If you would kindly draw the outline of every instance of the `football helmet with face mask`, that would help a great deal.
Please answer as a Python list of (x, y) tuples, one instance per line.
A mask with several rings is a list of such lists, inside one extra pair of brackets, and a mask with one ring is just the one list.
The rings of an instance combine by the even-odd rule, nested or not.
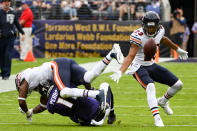
[(142, 19), (142, 23), (143, 29), (145, 34), (150, 37), (154, 37), (158, 34), (160, 27), (160, 18), (158, 14), (156, 12), (152, 11), (148, 11), (148, 13), (147, 11)]

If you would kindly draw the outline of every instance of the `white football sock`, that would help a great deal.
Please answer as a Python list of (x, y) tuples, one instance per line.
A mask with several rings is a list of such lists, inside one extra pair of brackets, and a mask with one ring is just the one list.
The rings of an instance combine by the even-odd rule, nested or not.
[(111, 51), (110, 51), (105, 58), (107, 58), (108, 61), (111, 61), (112, 59), (111, 55)]
[(182, 89), (183, 84), (179, 79), (173, 86), (168, 88), (167, 93), (162, 97), (162, 101), (165, 102), (166, 102), (172, 97), (179, 91)]
[(99, 94), (99, 90), (89, 90), (88, 93), (88, 97), (95, 98), (97, 98), (95, 97)]
[[(102, 73), (107, 66), (109, 64), (104, 63), (107, 62), (108, 62), (108, 60), (104, 58), (104, 59), (97, 64), (96, 63), (96, 67), (95, 65), (91, 71), (87, 71), (84, 76), (84, 78), (85, 82), (90, 83), (98, 76)], [(105, 62), (103, 61), (105, 60)]]
[(87, 96), (94, 98), (96, 98), (96, 95), (100, 93), (99, 92), (98, 90), (88, 90), (76, 88), (63, 88), (60, 92), (60, 96), (64, 98), (73, 97), (89, 97)]
[(153, 83), (149, 83), (146, 88), (147, 95), (147, 99), (150, 109), (152, 109), (154, 107), (158, 107), (158, 105), (156, 97), (155, 85)]

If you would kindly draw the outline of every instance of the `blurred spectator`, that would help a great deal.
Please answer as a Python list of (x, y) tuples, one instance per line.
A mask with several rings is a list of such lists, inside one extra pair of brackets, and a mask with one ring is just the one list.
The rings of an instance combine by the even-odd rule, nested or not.
[(141, 19), (144, 15), (146, 11), (146, 5), (147, 5), (145, 0), (137, 0), (135, 7), (135, 12), (134, 13), (135, 15), (135, 19), (140, 20), (141, 20)]
[(30, 9), (31, 9), (33, 13), (34, 19), (38, 19), (39, 17), (37, 12), (38, 8), (37, 9), (38, 5), (38, 4), (36, 0), (33, 0), (32, 2), (32, 6), (31, 4)]
[(102, 18), (98, 18), (101, 17), (99, 9), (101, 6), (103, 2), (103, 1), (98, 0), (94, 1), (95, 0), (90, 0), (89, 2), (90, 6), (89, 9), (90, 9), (93, 16), (93, 20), (101, 19)]
[(197, 22), (195, 22), (192, 27), (192, 33), (193, 31), (195, 41), (194, 46), (195, 58), (197, 55)]
[(151, 4), (147, 5), (146, 7), (146, 11), (153, 11), (160, 15), (160, 0), (152, 0)]
[(170, 21), (171, 19), (171, 8), (169, 0), (160, 0), (160, 10), (161, 20), (164, 21)]
[(60, 3), (55, 0), (52, 0), (52, 4), (50, 9), (49, 12), (49, 19), (61, 19), (62, 17), (62, 10), (60, 4)]
[(117, 5), (120, 7), (118, 7), (119, 11), (119, 21), (122, 21), (123, 20), (125, 13), (127, 16), (128, 12), (128, 7), (126, 3), (124, 2), (122, 2), (119, 0), (117, 1)]
[(41, 3), (41, 19), (44, 20), (48, 18), (49, 16), (50, 11), (51, 7), (52, 6), (48, 3), (46, 3), (45, 1)]
[(118, 11), (119, 7), (116, 1), (111, 1), (109, 5), (107, 10), (108, 12), (108, 19), (111, 20), (117, 20), (119, 15), (119, 9)]
[(66, 1), (61, 1), (61, 6), (63, 13), (64, 18), (65, 16), (69, 16), (70, 20), (77, 20), (78, 19), (77, 16), (77, 9), (75, 7), (75, 2), (73, 1), (68, 2)]
[[(100, 20), (102, 19), (105, 19), (106, 20), (108, 15), (109, 15), (111, 9), (110, 8), (110, 4), (111, 4), (109, 0), (104, 0), (101, 5), (99, 9), (97, 10), (99, 10)], [(104, 17), (105, 18), (103, 18), (103, 17)]]
[(192, 31), (197, 39), (197, 22), (195, 22), (192, 27)]
[(185, 31), (183, 35), (182, 49), (187, 50), (187, 45), (189, 40), (190, 32), (189, 28), (186, 24), (185, 29)]
[(20, 35), (20, 60), (24, 60), (25, 59), (28, 52), (29, 51), (33, 52), (32, 51), (32, 36), (31, 38), (32, 32), (32, 26), (33, 18), (33, 14), (27, 3), (28, 2), (24, 0), (23, 2), (22, 0), (22, 9), (23, 11), (20, 17), (20, 18), (19, 22), (22, 27), (23, 27), (23, 31), (25, 32), (25, 38), (23, 41), (23, 37), (21, 33)]
[(116, 7), (119, 9), (119, 21), (131, 19), (134, 19), (135, 8), (135, 4), (134, 3), (127, 0), (128, 1), (123, 1), (119, 0), (115, 3), (119, 6)]
[[(185, 31), (186, 21), (186, 20), (183, 16), (183, 10), (181, 9), (177, 9), (175, 10), (174, 10), (171, 20), (170, 24), (171, 26), (170, 32), (171, 38), (171, 40), (175, 42), (178, 46), (182, 47), (183, 39), (183, 35)], [(171, 57), (172, 55), (175, 59), (177, 57), (175, 52), (172, 49), (171, 52)]]
[(186, 20), (184, 16), (183, 18), (183, 10), (181, 9), (176, 9), (173, 13), (173, 15), (171, 19), (171, 27), (170, 34), (172, 37), (172, 41), (174, 41), (177, 45), (178, 43), (180, 47), (182, 43), (182, 38), (183, 34), (185, 31)]
[(83, 1), (82, 2), (80, 9), (79, 7), (77, 14), (78, 12), (78, 16), (79, 20), (88, 20), (92, 19), (92, 13), (90, 9), (87, 4)]

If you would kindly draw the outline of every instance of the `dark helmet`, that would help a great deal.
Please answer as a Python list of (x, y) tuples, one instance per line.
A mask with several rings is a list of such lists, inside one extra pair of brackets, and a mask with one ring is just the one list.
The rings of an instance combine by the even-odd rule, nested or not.
[(152, 11), (148, 11), (148, 13), (147, 11), (142, 19), (143, 31), (144, 29), (144, 31), (147, 36), (154, 37), (156, 35), (157, 35), (158, 32), (160, 27), (160, 18), (158, 14), (156, 12)]
[(19, 76), (18, 78), (18, 73), (15, 78), (15, 80), (16, 90), (19, 91), (20, 81)]

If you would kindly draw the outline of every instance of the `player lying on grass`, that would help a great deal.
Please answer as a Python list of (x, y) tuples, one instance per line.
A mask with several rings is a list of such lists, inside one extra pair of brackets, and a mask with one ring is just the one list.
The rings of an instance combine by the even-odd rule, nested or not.
[[(168, 70), (167, 69), (156, 64), (153, 57), (154, 55), (150, 58), (150, 56), (145, 55), (144, 52), (143, 48), (146, 42), (151, 38), (153, 38), (155, 42), (159, 47), (160, 42), (161, 43), (168, 46), (173, 49), (176, 50), (179, 55), (179, 57), (183, 59), (188, 59), (187, 52), (179, 48), (179, 47), (166, 37), (164, 36), (165, 30), (161, 24), (160, 26), (160, 19), (157, 13), (156, 13), (152, 11), (146, 13), (142, 20), (143, 26), (142, 24), (142, 28), (140, 28), (134, 31), (130, 36), (130, 50), (128, 55), (125, 59), (122, 65), (119, 70), (112, 75), (111, 76), (113, 80), (118, 82), (122, 75), (127, 69), (130, 65), (129, 71), (125, 73), (128, 74), (132, 74), (134, 77), (146, 91), (148, 104), (150, 108), (155, 121), (155, 126), (164, 126), (163, 122), (159, 114), (158, 105), (161, 106), (168, 115), (172, 115), (173, 113), (172, 109), (169, 107), (168, 100), (172, 97), (179, 91), (182, 89), (183, 83), (173, 74)], [(162, 84), (168, 85), (169, 87), (167, 91), (164, 95), (163, 97), (156, 99), (156, 93), (155, 86), (154, 82), (158, 82)]]
[[(29, 114), (28, 118), (31, 122), (32, 118), (32, 115), (35, 114), (40, 113), (46, 110), (46, 109), (52, 114), (56, 113), (65, 116), (69, 117), (72, 121), (76, 123), (80, 123), (82, 125), (92, 125), (99, 126), (103, 125), (105, 119), (109, 114), (108, 120), (108, 124), (113, 124), (116, 119), (114, 112), (114, 107), (113, 96), (112, 92), (108, 83), (102, 83), (100, 86), (99, 90), (107, 90), (106, 101), (106, 105), (107, 103), (106, 109), (104, 112), (100, 109), (100, 105), (98, 100), (90, 97), (72, 97), (64, 98), (60, 97), (59, 93), (58, 88), (54, 87), (54, 85), (50, 86), (51, 87), (46, 86), (38, 87), (38, 88), (41, 95), (40, 102), (42, 103), (38, 105), (34, 108), (29, 110)], [(77, 88), (76, 86), (72, 86), (69, 88)], [(21, 112), (25, 112), (20, 108)], [(48, 106), (43, 106), (46, 105)]]
[(122, 53), (118, 44), (114, 44), (112, 49), (105, 58), (96, 65), (91, 71), (87, 71), (76, 63), (74, 60), (66, 58), (57, 58), (50, 62), (47, 62), (38, 67), (30, 68), (27, 69), (19, 73), (16, 77), (16, 86), (19, 91), (19, 95), (18, 99), (19, 105), (24, 112), (26, 113), (28, 119), (29, 115), (29, 111), (26, 102), (27, 94), (29, 94), (35, 89), (39, 86), (49, 85), (53, 85), (58, 89), (58, 93), (59, 91), (62, 98), (73, 97), (89, 97), (96, 98), (100, 103), (101, 110), (105, 111), (106, 105), (106, 91), (104, 90), (89, 90), (74, 88), (69, 88), (73, 85), (75, 86), (84, 85), (86, 89), (91, 89), (91, 84), (90, 84), (96, 77), (100, 75), (110, 62), (112, 58), (116, 58), (116, 59), (120, 64), (123, 60), (123, 56)]

